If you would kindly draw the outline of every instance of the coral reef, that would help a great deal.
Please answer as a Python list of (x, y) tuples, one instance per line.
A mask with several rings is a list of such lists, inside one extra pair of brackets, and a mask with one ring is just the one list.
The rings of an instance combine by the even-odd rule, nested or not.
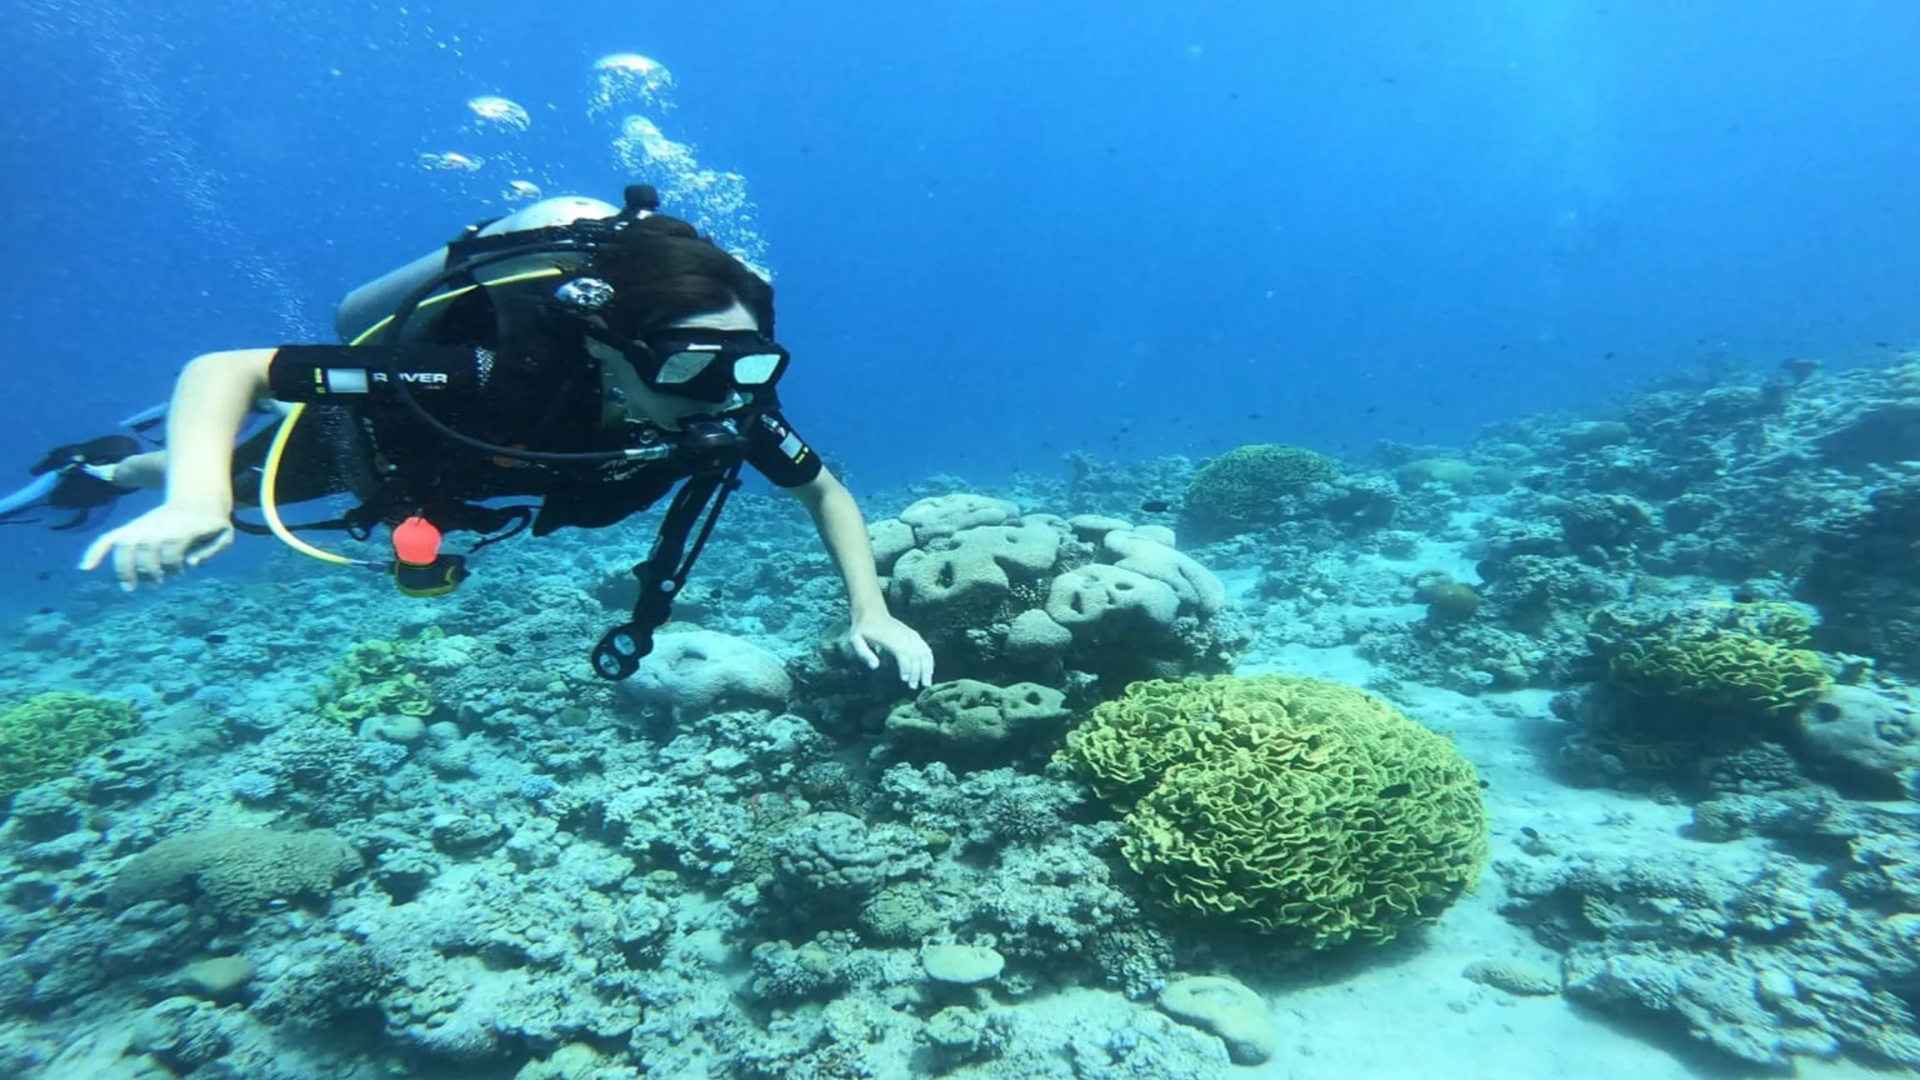
[(359, 855), (337, 836), (324, 832), (279, 832), (257, 829), (219, 828), (172, 836), (127, 861), (117, 872), (107, 899), (112, 906), (123, 909), (156, 900), (193, 900), (223, 919), (238, 919), (263, 912), (271, 902), (326, 896), (337, 881), (361, 867)]
[[(864, 497), (889, 604), (933, 643), (940, 682), (917, 693), (845, 657), (842, 591), (803, 511), (744, 490), (635, 683), (615, 687), (592, 674), (585, 648), (626, 611), (644, 525), (488, 549), (462, 591), (427, 602), (276, 562), (233, 576), (193, 576), (137, 607), (95, 584), (13, 622), (0, 663), (7, 784), (0, 853), (0, 1074), (361, 1079), (462, 1074), (545, 1080), (637, 1080), (638, 1076), (1056, 1078), (1227, 1077), (1240, 1061), (1311, 1075), (1380, 1075), (1448, 1039), (1522, 1054), (1546, 1031), (1577, 1034), (1595, 1070), (1680, 1077), (1702, 1049), (1743, 1070), (1790, 1070), (1807, 1059), (1920, 1069), (1914, 958), (1920, 954), (1920, 726), (1913, 566), (1920, 358), (1834, 374), (1814, 365), (1635, 392), (1606, 417), (1518, 417), (1459, 447), (1386, 442), (1339, 465), (1286, 446), (1119, 463), (1076, 452), (1060, 477), (1021, 474), (997, 488), (943, 475)], [(1405, 1012), (1405, 1040), (1346, 1039)]]
[(1591, 622), (1596, 651), (1605, 658), (1608, 685), (1653, 707), (1762, 719), (1797, 715), (1832, 682), (1817, 653), (1798, 647), (1806, 640), (1810, 622), (1800, 613), (1785, 605), (1754, 604), (1672, 614), (1654, 621), (1637, 620), (1604, 609)]
[[(1919, 853), (1910, 837), (1899, 839), (1818, 801), (1767, 799), (1740, 811), (1756, 827), (1782, 836), (1850, 840), (1833, 867), (1812, 866), (1784, 856), (1765, 857), (1733, 874), (1702, 856), (1671, 850), (1624, 857), (1575, 856), (1497, 866), (1510, 891), (1509, 913), (1533, 927), (1542, 940), (1565, 951), (1565, 992), (1569, 998), (1608, 1012), (1653, 1017), (1745, 1063), (1784, 1067), (1796, 1056), (1832, 1057), (1845, 1051), (1886, 1066), (1920, 1067), (1920, 1037), (1908, 997), (1920, 944), (1911, 870)], [(1844, 890), (1867, 902), (1857, 907), (1826, 883), (1834, 870)], [(1887, 870), (1909, 875), (1903, 887), (1887, 876)], [(1882, 904), (1901, 912), (1890, 917), (1874, 912)]]
[(139, 723), (132, 708), (126, 703), (79, 693), (56, 691), (41, 693), (0, 711), (0, 800), (7, 799), (26, 788), (63, 775), (89, 755), (138, 730)]

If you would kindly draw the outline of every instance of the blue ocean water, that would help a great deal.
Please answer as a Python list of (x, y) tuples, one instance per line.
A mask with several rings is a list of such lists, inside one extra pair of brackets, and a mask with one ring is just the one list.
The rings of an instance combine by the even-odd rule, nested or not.
[[(710, 167), (744, 174), (781, 288), (784, 331), (803, 360), (789, 393), (823, 446), (882, 480), (927, 465), (988, 477), (1055, 465), (1063, 451), (1205, 454), (1264, 438), (1360, 455), (1377, 439), (1450, 439), (1526, 410), (1578, 406), (1719, 352), (1770, 364), (1790, 354), (1851, 361), (1911, 335), (1908, 176), (1917, 154), (1892, 109), (1917, 15), (1896, 4), (1842, 3), (1815, 20), (1784, 2), (1728, 12), (1580, 3), (1383, 6), (1367, 12), (1139, 3), (1034, 13), (1022, 7), (738, 4), (696, 11), (585, 3), (538, 21), (519, 8), (436, 4), (218, 7), (26, 3), (10, 26), (7, 218), (15, 234), (7, 273), (9, 360), (18, 393), (45, 406), (5, 435), (11, 460), (163, 397), (177, 365), (200, 349), (287, 340), (300, 327), (324, 331), (338, 295), (498, 208), (499, 178), (423, 174), (414, 159), (425, 150), (510, 148), (552, 172), (558, 189), (612, 195), (625, 180), (586, 111), (594, 59), (629, 50), (657, 57), (679, 76), (678, 108), (661, 121)], [(467, 99), (485, 92), (527, 102), (537, 122), (517, 139), (465, 136)]]
[[(1777, 789), (1756, 781), (1713, 788), (1631, 774), (1643, 743), (1548, 699), (1579, 692), (1620, 659), (1577, 625), (1601, 606), (1667, 596), (1723, 604), (1810, 604), (1811, 636), (1764, 646), (1818, 649), (1837, 680), (1907, 725), (1905, 624), (1864, 597), (1906, 600), (1900, 462), (1920, 458), (1900, 377), (1920, 339), (1919, 147), (1902, 117), (1920, 8), (1884, 3), (133, 4), (127, 0), (9, 0), (1, 26), (0, 494), (46, 452), (165, 399), (182, 364), (203, 351), (332, 340), (333, 308), (354, 287), (529, 198), (515, 183), (615, 200), (624, 184), (661, 183), (668, 210), (695, 219), (776, 276), (788, 415), (868, 509), (922, 552), (946, 551), (907, 508), (925, 495), (1006, 499), (1009, 510), (941, 504), (936, 515), (986, 528), (1094, 513), (1162, 526), (1224, 598), (1179, 595), (1179, 616), (1208, 625), (1194, 656), (1151, 655), (1127, 675), (1213, 673), (1195, 658), (1217, 645), (1242, 675), (1292, 672), (1386, 693), (1492, 777), (1494, 857), (1604, 859), (1659, 837), (1699, 833), (1684, 808)], [(313, 713), (310, 684), (355, 642), (406, 638), (437, 625), (457, 646), (419, 646), (449, 685), (435, 715), (506, 746), (513, 725), (592, 713), (595, 734), (626, 730), (617, 707), (519, 684), (532, 657), (579, 665), (571, 623), (525, 629), (584, 596), (617, 610), (651, 521), (545, 549), (505, 548), (475, 588), (444, 616), (391, 597), (384, 584), (294, 562), (267, 541), (249, 540), (190, 585), (124, 601), (72, 567), (94, 531), (0, 527), (0, 616), (19, 624), (0, 704), (59, 689), (134, 698), (153, 719), (226, 731), (191, 775), (269, 807), (248, 827), (339, 829), (372, 865), (389, 851), (367, 803), (352, 813), (236, 793), (298, 769), (287, 749), (251, 750), (270, 725), (217, 719), (272, 708)], [(831, 760), (884, 728), (887, 710), (834, 714), (841, 689), (801, 658), (840, 602), (817, 542), (784, 504), (752, 501), (728, 516), (710, 563), (721, 630), (806, 671)], [(1594, 1060), (1681, 1075), (1701, 1045), (1774, 1068), (1795, 1057), (1887, 1067), (1907, 1043), (1865, 1039), (1878, 1024), (1910, 1041), (1911, 973), (1799, 999), (1847, 1022), (1607, 1041), (1576, 1009), (1538, 1019), (1521, 1041), (1598, 1041)], [(473, 1047), (408, 1033), (391, 996), (342, 1009), (356, 1066), (403, 1061), (420, 1075), (508, 1075), (576, 1039), (606, 1056), (635, 1036), (604, 1018), (538, 1025), (499, 1020)], [(268, 957), (307, 924), (251, 941), (231, 928), (112, 987), (45, 998), (0, 979), (0, 1017), (36, 1047), (0, 1064), (53, 1077), (60, 1039), (166, 1000), (159, 969), (244, 951), (276, 986), (298, 978)], [(761, 997), (799, 1015), (851, 984), (929, 1021), (948, 1000), (873, 971), (904, 961), (840, 924), (756, 937), (679, 911), (687, 941), (726, 938), (741, 952), (711, 965), (739, 982), (756, 942), (777, 953), (825, 935), (799, 966), (816, 986)], [(752, 808), (743, 831), (800, 798), (839, 815), (919, 799), (935, 810), (880, 824), (965, 836), (959, 783), (935, 765), (889, 779), (807, 780), (766, 771), (714, 795)], [(1194, 470), (1245, 444), (1288, 444), (1326, 455), (1353, 483), (1318, 502), (1287, 489), (1267, 499), (1294, 516), (1211, 522), (1193, 510)], [(502, 792), (638, 767), (545, 746), (422, 770), (399, 814), (467, 813)], [(51, 910), (98, 911), (100, 875), (175, 827), (235, 824), (113, 802), (103, 851), (8, 870), (65, 897), (19, 918), (4, 941), (45, 940)], [(1859, 913), (1912, 920), (1911, 762), (1893, 790), (1842, 784), (1837, 800), (1896, 805), (1849, 819)], [(1561, 963), (1489, 909), (1440, 925), (1447, 980), (1456, 956)], [(999, 926), (1018, 978), (1000, 1006), (1057, 1004), (1079, 984), (1037, 960), (1028, 923)], [(1585, 988), (1584, 1008), (1631, 999), (1634, 954), (1569, 960), (1559, 979)], [(1481, 592), (1496, 636), (1444, 639), (1436, 572)], [(1338, 1024), (1349, 1018), (1314, 994), (1387, 977), (1369, 961), (1314, 986), (1254, 986), (1287, 1008)], [(1636, 608), (1627, 624), (1680, 643), (1751, 631)], [(1517, 924), (1553, 923), (1548, 872), (1509, 874)], [(1044, 567), (1123, 563), (1110, 527), (1058, 525), (1081, 554)], [(1024, 1029), (923, 1036), (943, 1070)], [(1405, 1062), (1343, 1057), (1270, 1075), (1416, 1075)], [(1130, 1040), (1077, 1075), (1154, 1075), (1165, 1063)], [(437, 837), (441, 873), (480, 851), (530, 874), (543, 858)], [(671, 91), (640, 93), (610, 55), (655, 59), (673, 74)], [(679, 853), (721, 908), (744, 875)], [(1760, 826), (1715, 874), (1761, 872)], [(1099, 878), (1112, 836), (1075, 848), (1073, 874)], [(793, 736), (698, 729), (703, 751)], [(1525, 575), (1557, 599), (1550, 618), (1508, 587)], [(1569, 756), (1541, 725), (1590, 723)], [(1794, 521), (1793, 543), (1768, 549), (1767, 514)], [(524, 108), (524, 123), (477, 113), (495, 95)], [(618, 815), (633, 841), (646, 806), (632, 790)], [(1466, 1005), (1427, 1018), (1481, 1036)], [(1542, 1075), (1524, 1053), (1479, 1075)], [(620, 831), (548, 813), (548, 832)], [(174, 1076), (220, 1058), (157, 1053)], [(1835, 921), (1812, 899), (1781, 921)], [(459, 957), (540, 949), (464, 942)], [(966, 617), (993, 626), (1015, 611), (989, 604)]]

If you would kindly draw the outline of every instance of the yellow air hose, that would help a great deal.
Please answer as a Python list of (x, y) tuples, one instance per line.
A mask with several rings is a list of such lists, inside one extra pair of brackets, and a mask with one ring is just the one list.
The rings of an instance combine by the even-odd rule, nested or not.
[[(280, 423), (265, 458), (259, 494), (259, 509), (270, 531), (284, 544), (295, 551), (320, 561), (336, 565), (384, 568), (384, 563), (356, 559), (323, 550), (300, 539), (286, 526), (280, 514), (276, 496), (278, 475), (293, 433), (307, 406), (303, 403), (293, 403)], [(558, 267), (547, 268), (466, 286), (433, 296), (419, 304), (419, 309), (447, 302), (482, 286), (491, 287), (556, 276), (569, 271)], [(390, 314), (350, 341), (349, 346), (360, 346), (387, 327), (393, 319)]]

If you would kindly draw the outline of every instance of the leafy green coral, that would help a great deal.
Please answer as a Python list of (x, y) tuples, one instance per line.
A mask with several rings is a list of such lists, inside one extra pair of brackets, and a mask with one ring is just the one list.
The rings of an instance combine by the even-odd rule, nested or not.
[(1802, 647), (1811, 629), (1806, 617), (1790, 605), (1771, 603), (1713, 605), (1690, 610), (1650, 623), (1635, 623), (1611, 613), (1595, 616), (1596, 650), (1607, 657), (1607, 679), (1612, 686), (1635, 697), (1662, 704), (1707, 710), (1729, 716), (1782, 717), (1794, 715), (1820, 696), (1832, 681), (1818, 654)]
[(436, 628), (431, 628), (415, 639), (398, 641), (370, 640), (352, 644), (345, 656), (328, 671), (328, 682), (317, 691), (322, 715), (354, 728), (367, 717), (401, 715), (425, 718), (433, 714), (437, 705), (431, 684), (416, 669), (423, 644), (444, 635)]
[(1126, 815), (1121, 838), (1122, 854), (1162, 900), (1176, 909), (1223, 918), (1295, 944), (1322, 949), (1351, 940), (1386, 942), (1408, 927), (1435, 918), (1476, 880), (1488, 854), (1487, 819), (1475, 770), (1447, 740), (1361, 690), (1315, 679), (1275, 676), (1135, 683), (1120, 699), (1102, 704), (1069, 738), (1059, 758)]
[(45, 692), (0, 712), (0, 799), (10, 798), (21, 790), (68, 773), (75, 764), (115, 740), (133, 734), (139, 727), (134, 710), (124, 702), (73, 692)]
[(1238, 447), (1209, 461), (1194, 476), (1185, 495), (1186, 511), (1198, 521), (1216, 527), (1242, 530), (1276, 521), (1277, 497), (1307, 484), (1335, 479), (1341, 474), (1338, 465), (1326, 456), (1301, 447), (1277, 444), (1257, 444)]

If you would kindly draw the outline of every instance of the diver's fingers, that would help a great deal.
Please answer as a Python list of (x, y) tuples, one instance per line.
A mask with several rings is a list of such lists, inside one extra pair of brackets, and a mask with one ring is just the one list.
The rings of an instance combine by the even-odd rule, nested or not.
[(871, 646), (860, 633), (851, 633), (850, 642), (855, 655), (870, 669), (877, 669), (880, 663), (880, 659)]
[(136, 563), (137, 545), (129, 541), (119, 541), (113, 546), (113, 571), (123, 590), (131, 592), (137, 588), (138, 582)]
[(154, 552), (153, 561), (161, 578), (170, 574), (178, 574), (184, 570), (189, 541), (182, 539), (168, 539), (155, 542), (152, 546)]
[(161, 561), (161, 545), (153, 541), (144, 541), (136, 544), (133, 559), (135, 571), (138, 578), (159, 584), (165, 581), (164, 568)]
[(917, 690), (933, 685), (934, 660), (930, 646), (923, 646), (915, 651), (913, 661), (914, 677), (910, 684)]
[(190, 568), (198, 566), (230, 546), (233, 540), (234, 531), (230, 526), (208, 537), (204, 537), (185, 555), (185, 565)]
[(95, 539), (88, 547), (80, 560), (79, 567), (82, 571), (91, 571), (97, 568), (108, 553), (116, 549), (117, 540), (121, 530), (116, 529), (103, 534)]

